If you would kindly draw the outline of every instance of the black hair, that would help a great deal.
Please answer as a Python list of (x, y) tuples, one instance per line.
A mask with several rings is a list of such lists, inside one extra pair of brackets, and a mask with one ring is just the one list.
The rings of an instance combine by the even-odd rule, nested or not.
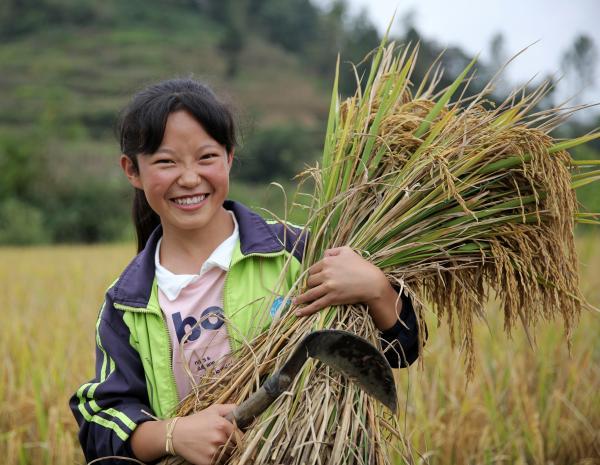
[[(166, 123), (169, 115), (179, 110), (185, 110), (190, 113), (213, 139), (226, 148), (228, 154), (236, 147), (236, 130), (232, 112), (228, 106), (217, 98), (211, 89), (201, 82), (189, 79), (170, 79), (149, 86), (135, 94), (130, 102), (121, 113), (116, 129), (122, 153), (130, 158), (136, 170), (138, 169), (137, 155), (154, 154), (163, 140)], [(160, 218), (150, 207), (142, 190), (135, 188), (132, 212), (134, 225), (136, 230), (138, 253), (144, 248), (151, 233), (160, 223)]]

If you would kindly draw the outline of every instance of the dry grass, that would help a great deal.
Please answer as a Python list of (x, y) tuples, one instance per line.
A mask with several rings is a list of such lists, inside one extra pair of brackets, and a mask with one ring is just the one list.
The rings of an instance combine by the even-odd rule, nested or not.
[[(574, 332), (572, 356), (567, 353), (564, 335), (558, 324), (544, 324), (538, 329), (536, 350), (531, 350), (523, 333), (517, 330), (511, 342), (502, 334), (499, 318), (491, 318), (489, 329), (483, 324), (476, 324), (475, 335), (479, 361), (472, 382), (465, 388), (464, 370), (457, 351), (450, 349), (446, 332), (435, 328), (435, 321), (429, 320), (430, 336), (424, 357), (424, 371), (415, 368), (397, 373), (401, 410), (399, 418), (417, 464), (421, 453), (431, 464), (483, 463), (526, 464), (600, 464), (599, 441), (600, 417), (600, 315), (586, 311)], [(133, 246), (99, 246), (0, 249), (1, 298), (4, 305), (0, 328), (0, 454), (5, 465), (38, 464), (64, 465), (84, 462), (76, 436), (76, 426), (66, 402), (80, 384), (92, 377), (95, 317), (105, 289), (120, 271), (133, 252)], [(581, 237), (577, 247), (581, 258), (582, 292), (591, 303), (600, 307), (600, 236)]]
[(0, 456), (4, 464), (69, 464), (83, 461), (75, 431), (76, 425), (67, 405), (68, 399), (80, 384), (93, 376), (94, 338), (95, 320), (106, 288), (124, 266), (134, 251), (133, 247), (98, 246), (91, 247), (0, 248), (0, 297), (4, 307), (1, 318), (0, 338)]
[[(600, 464), (600, 347), (597, 336), (600, 325), (600, 314), (591, 312), (584, 312), (580, 325), (574, 330), (572, 352), (569, 356), (564, 330), (558, 322), (542, 324), (536, 332), (536, 346), (532, 349), (523, 331), (515, 331), (511, 339), (501, 332), (502, 321), (500, 312), (489, 312), (488, 326), (482, 323), (476, 325), (475, 334), (478, 361), (472, 379), (468, 384), (458, 352), (449, 350), (450, 341), (447, 332), (436, 327), (434, 318), (428, 318), (431, 337), (424, 353), (424, 370), (409, 368), (408, 376), (399, 374), (400, 403), (405, 409), (403, 432), (410, 443), (414, 462), (419, 463), (422, 456), (431, 464)], [(600, 301), (599, 277), (593, 272), (600, 257), (600, 239), (596, 236), (579, 241), (578, 250), (582, 257), (582, 292), (596, 307)]]

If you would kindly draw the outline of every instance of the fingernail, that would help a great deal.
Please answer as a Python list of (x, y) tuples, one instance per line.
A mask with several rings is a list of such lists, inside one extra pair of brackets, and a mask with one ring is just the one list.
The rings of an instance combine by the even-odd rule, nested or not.
[(302, 314), (303, 313), (299, 310), (296, 310), (295, 313), (296, 316), (301, 316)]

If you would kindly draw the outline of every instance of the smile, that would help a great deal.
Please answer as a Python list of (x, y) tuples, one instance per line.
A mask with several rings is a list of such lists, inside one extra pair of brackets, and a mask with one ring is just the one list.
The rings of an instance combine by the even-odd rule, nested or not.
[(185, 197), (175, 198), (171, 200), (178, 205), (183, 206), (187, 206), (196, 205), (200, 203), (205, 200), (208, 196), (208, 194), (200, 194), (202, 195), (198, 195), (189, 197)]

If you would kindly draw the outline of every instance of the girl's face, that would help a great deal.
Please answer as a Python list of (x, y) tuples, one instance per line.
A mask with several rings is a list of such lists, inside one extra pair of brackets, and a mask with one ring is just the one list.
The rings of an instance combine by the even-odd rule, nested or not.
[(138, 170), (136, 170), (130, 158), (124, 155), (121, 158), (121, 164), (131, 184), (135, 187), (143, 190), (150, 206), (160, 217), (165, 234), (176, 231), (219, 233), (215, 228), (228, 223), (223, 221), (223, 215), (227, 215), (222, 205), (228, 193), (229, 183), (229, 176), (233, 155), (228, 153), (225, 148), (212, 138), (196, 120), (187, 111), (181, 110), (170, 114), (167, 120), (163, 139), (157, 151), (149, 155), (137, 155)]

